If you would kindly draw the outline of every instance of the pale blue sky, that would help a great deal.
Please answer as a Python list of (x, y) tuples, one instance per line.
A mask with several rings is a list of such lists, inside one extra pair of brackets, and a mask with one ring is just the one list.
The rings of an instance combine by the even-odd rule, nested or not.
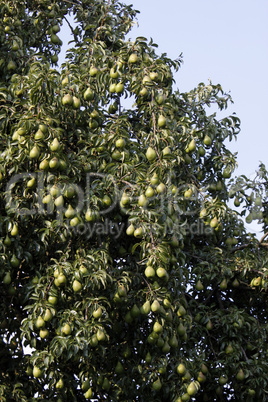
[(236, 143), (230, 145), (231, 151), (238, 151), (238, 159), (239, 167), (236, 173), (249, 175), (255, 171), (261, 161), (268, 165), (267, 161), (268, 145), (268, 132), (266, 120), (268, 113), (268, 0), (186, 0), (131, 0), (125, 0), (125, 4), (133, 4), (134, 8), (141, 12), (138, 16), (139, 27), (134, 27), (130, 35), (131, 39), (140, 36), (151, 37), (159, 46), (159, 53), (165, 53), (174, 60), (182, 51), (184, 58), (184, 63), (176, 76), (176, 86), (181, 91), (186, 91), (191, 89), (201, 82), (208, 83), (209, 77), (214, 84), (221, 84), (224, 90), (231, 93), (234, 103), (226, 113), (236, 112), (237, 116), (241, 118), (241, 132)]

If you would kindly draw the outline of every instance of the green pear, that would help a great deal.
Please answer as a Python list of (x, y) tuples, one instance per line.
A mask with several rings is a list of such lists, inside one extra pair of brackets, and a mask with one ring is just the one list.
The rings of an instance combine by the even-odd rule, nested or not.
[(149, 147), (146, 152), (146, 156), (149, 162), (153, 162), (156, 158), (157, 155), (156, 154), (155, 150), (153, 148)]

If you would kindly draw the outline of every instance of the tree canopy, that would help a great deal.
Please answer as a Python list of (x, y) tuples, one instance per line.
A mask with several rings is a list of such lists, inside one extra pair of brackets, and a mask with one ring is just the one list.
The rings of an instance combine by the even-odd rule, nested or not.
[[(174, 75), (182, 63), (182, 57), (171, 61), (166, 54), (157, 55), (157, 44), (141, 36), (130, 42), (127, 37), (137, 15), (135, 9), (116, 0), (49, 1), (45, 0), (0, 0), (0, 192), (0, 401), (31, 401), (36, 400), (77, 401), (90, 400), (106, 401), (265, 401), (267, 397), (267, 307), (267, 244), (268, 208), (267, 192), (268, 174), (262, 163), (254, 178), (233, 178), (237, 157), (228, 150), (227, 142), (235, 139), (240, 130), (240, 120), (235, 114), (220, 118), (209, 107), (223, 112), (233, 100), (219, 85), (201, 83), (190, 92), (182, 93), (175, 88)], [(60, 30), (64, 24), (71, 30), (72, 38), (64, 62), (59, 67), (58, 58), (62, 43)], [(255, 219), (263, 228), (263, 235), (259, 240), (246, 226)]]

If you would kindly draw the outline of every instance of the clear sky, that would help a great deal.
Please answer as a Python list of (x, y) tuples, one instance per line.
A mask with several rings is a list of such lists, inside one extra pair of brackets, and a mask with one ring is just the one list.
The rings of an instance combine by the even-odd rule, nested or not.
[(213, 84), (221, 84), (224, 90), (231, 93), (234, 103), (224, 114), (230, 114), (235, 112), (241, 120), (241, 130), (236, 143), (228, 145), (233, 152), (238, 151), (238, 159), (239, 167), (235, 174), (251, 175), (257, 169), (260, 161), (264, 162), (268, 169), (268, 130), (266, 120), (268, 112), (268, 0), (262, 0), (131, 0), (121, 0), (127, 4), (133, 4), (134, 8), (140, 11), (138, 18), (139, 27), (134, 27), (130, 34), (132, 40), (137, 36), (143, 36), (153, 39), (159, 46), (158, 53), (167, 53), (168, 57), (175, 59), (182, 51), (184, 63), (175, 77), (176, 81), (176, 86), (181, 92), (191, 90), (200, 82), (208, 83), (209, 78)]

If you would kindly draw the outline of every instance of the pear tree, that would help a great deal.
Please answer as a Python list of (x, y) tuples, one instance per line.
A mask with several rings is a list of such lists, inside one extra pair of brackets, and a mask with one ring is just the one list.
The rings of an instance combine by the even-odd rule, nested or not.
[[(143, 37), (127, 39), (138, 13), (132, 7), (115, 0), (50, 1), (46, 0), (0, 0), (0, 239), (0, 401), (171, 401), (265, 401), (267, 397), (268, 352), (267, 345), (267, 280), (268, 173), (262, 163), (253, 181), (247, 177), (235, 178), (236, 157), (227, 146), (240, 132), (240, 121), (235, 114), (219, 118), (208, 107), (218, 108), (222, 116), (232, 100), (219, 84), (202, 83), (187, 93), (180, 93), (173, 78), (182, 63), (181, 55), (176, 61), (157, 53), (157, 44)], [(63, 43), (62, 29), (69, 29), (72, 37), (63, 62), (59, 65), (59, 56)], [(249, 225), (253, 219), (261, 224), (264, 232), (260, 239), (250, 232)]]

